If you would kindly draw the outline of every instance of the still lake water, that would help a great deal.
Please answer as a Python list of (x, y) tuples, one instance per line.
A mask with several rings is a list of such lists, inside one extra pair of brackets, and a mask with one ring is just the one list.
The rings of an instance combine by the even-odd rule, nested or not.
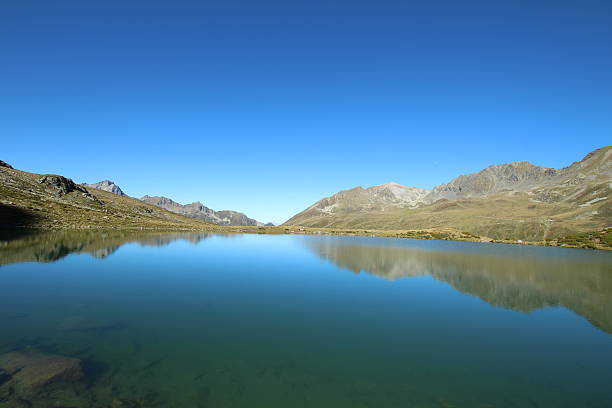
[[(61, 402), (61, 395), (47, 394), (48, 406), (137, 407), (466, 407), (612, 407), (612, 252), (443, 241), (355, 237), (178, 234), (129, 234), (96, 232), (89, 234), (48, 234), (5, 241), (0, 251), (0, 354), (25, 348), (82, 359), (88, 376), (72, 403)], [(0, 406), (18, 406), (5, 394)]]

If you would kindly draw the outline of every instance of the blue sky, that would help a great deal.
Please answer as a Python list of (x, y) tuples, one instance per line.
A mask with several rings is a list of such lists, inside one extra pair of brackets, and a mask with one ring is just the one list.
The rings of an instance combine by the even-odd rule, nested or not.
[(113, 179), (131, 196), (164, 195), (183, 203), (199, 200), (213, 209), (236, 209), (263, 221), (283, 221), (323, 197), (359, 185), (366, 187), (391, 181), (427, 188), (493, 164), (521, 160), (559, 168), (612, 141), (612, 5), (611, 1), (376, 1), (241, 2), (171, 1), (21, 1), (3, 3), (0, 21), (0, 158), (25, 171), (59, 173), (84, 182)]

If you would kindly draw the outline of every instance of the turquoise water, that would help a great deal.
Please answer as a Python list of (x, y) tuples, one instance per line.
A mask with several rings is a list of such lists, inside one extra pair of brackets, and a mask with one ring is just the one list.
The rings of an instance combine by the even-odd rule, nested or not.
[[(87, 378), (72, 388), (74, 394), (52, 390), (27, 402), (35, 407), (53, 401), (62, 406), (233, 407), (612, 407), (612, 254), (599, 251), (440, 241), (353, 237), (175, 234), (123, 234), (115, 233), (65, 234), (5, 238), (0, 254), (0, 354), (25, 348), (82, 359)], [(15, 396), (0, 393), (0, 406), (16, 406)]]

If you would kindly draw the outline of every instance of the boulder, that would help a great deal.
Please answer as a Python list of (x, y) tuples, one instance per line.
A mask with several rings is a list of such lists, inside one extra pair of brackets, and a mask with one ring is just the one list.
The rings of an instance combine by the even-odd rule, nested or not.
[(0, 161), (0, 167), (3, 167), (13, 169), (13, 167), (7, 163), (1, 160)]
[(70, 179), (60, 175), (47, 174), (49, 175), (44, 175), (37, 180), (39, 183), (44, 185), (55, 192), (57, 196), (63, 196), (69, 193), (74, 192), (81, 193), (82, 196), (97, 203), (102, 204), (102, 203), (96, 196), (92, 194), (84, 187), (75, 183)]
[(12, 377), (6, 370), (0, 369), (0, 388), (4, 383), (8, 382), (11, 378)]
[(58, 326), (59, 329), (68, 332), (101, 332), (109, 330), (120, 329), (122, 326), (120, 322), (103, 320), (93, 318), (89, 318), (81, 316), (71, 316), (64, 319)]
[(40, 183), (57, 190), (58, 194), (61, 195), (67, 194), (74, 191), (78, 191), (86, 194), (90, 194), (87, 189), (75, 183), (70, 179), (63, 176), (57, 175), (44, 175), (36, 181)]
[(51, 383), (63, 381), (75, 381), (80, 379), (84, 376), (81, 367), (81, 360), (63, 356), (43, 353), (35, 351), (25, 350), (27, 351), (14, 351), (0, 355), (0, 373), (4, 372), (5, 383), (3, 386), (9, 386), (20, 392), (32, 392)]

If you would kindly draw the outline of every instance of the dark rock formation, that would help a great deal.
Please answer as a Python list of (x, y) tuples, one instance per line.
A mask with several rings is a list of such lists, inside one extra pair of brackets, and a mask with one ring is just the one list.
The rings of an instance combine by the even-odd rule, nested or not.
[(64, 195), (74, 191), (78, 191), (90, 195), (87, 189), (75, 183), (70, 179), (63, 176), (57, 175), (44, 175), (38, 179), (38, 183), (42, 184), (57, 190), (58, 195)]
[(38, 183), (43, 185), (54, 192), (59, 197), (64, 196), (72, 192), (81, 193), (82, 196), (95, 202), (102, 203), (84, 187), (75, 183), (70, 179), (60, 175), (44, 175), (37, 180)]
[(12, 377), (6, 370), (2, 369), (0, 369), (0, 387), (11, 379)]
[(7, 163), (1, 160), (0, 161), (0, 167), (3, 167), (13, 169), (13, 167)]

